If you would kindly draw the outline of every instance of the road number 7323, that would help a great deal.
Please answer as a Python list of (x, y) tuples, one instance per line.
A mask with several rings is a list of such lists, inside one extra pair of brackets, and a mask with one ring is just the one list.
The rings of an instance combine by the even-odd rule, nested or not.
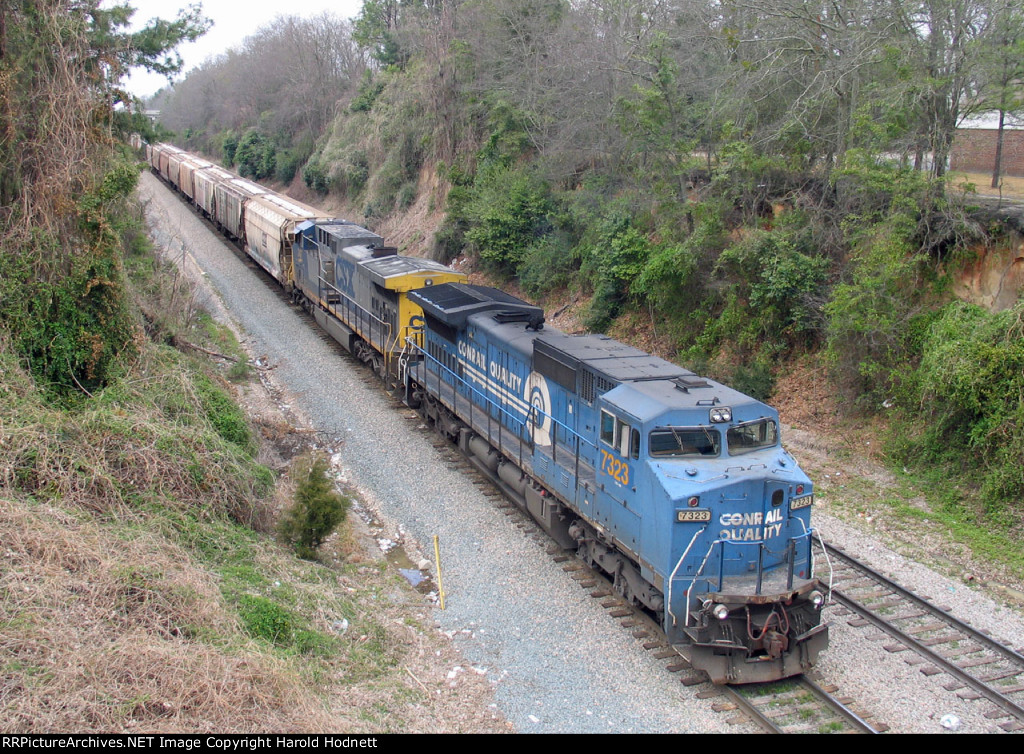
[(618, 459), (613, 455), (607, 451), (601, 449), (602, 460), (601, 467), (602, 472), (606, 473), (622, 485), (629, 485), (629, 465)]

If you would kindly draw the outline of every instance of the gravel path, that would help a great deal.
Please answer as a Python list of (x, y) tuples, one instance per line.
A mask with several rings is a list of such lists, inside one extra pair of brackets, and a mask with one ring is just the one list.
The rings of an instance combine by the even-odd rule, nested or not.
[[(140, 196), (149, 203), (148, 216), (158, 243), (200, 271), (219, 293), (225, 309), (248, 337), (247, 348), (273, 365), (272, 378), (308, 425), (335, 438), (345, 476), (396, 535), (428, 547), (436, 534), (441, 546), (447, 609), (433, 611), (440, 630), (449, 634), (471, 667), (493, 681), (498, 708), (519, 732), (558, 733), (631, 732), (635, 733), (752, 732), (752, 726), (728, 724), (729, 715), (712, 711), (712, 701), (697, 696), (709, 686), (685, 687), (647, 652), (545, 553), (545, 547), (511, 523), (468, 478), (448, 468), (423, 433), (416, 433), (383, 394), (275, 294), (269, 278), (255, 274), (179, 199), (147, 172), (140, 181)], [(863, 709), (898, 732), (941, 732), (940, 717), (955, 713), (963, 732), (997, 731), (994, 722), (983, 717), (987, 704), (962, 700), (942, 688), (943, 675), (928, 678), (898, 655), (885, 651), (871, 628), (852, 628), (843, 619), (833, 624), (831, 645), (821, 664), (822, 678), (863, 704)], [(1020, 617), (923, 568), (916, 566), (836, 521), (820, 516), (817, 521), (826, 537), (926, 593), (970, 610), (959, 616), (1021, 642), (1024, 630)]]

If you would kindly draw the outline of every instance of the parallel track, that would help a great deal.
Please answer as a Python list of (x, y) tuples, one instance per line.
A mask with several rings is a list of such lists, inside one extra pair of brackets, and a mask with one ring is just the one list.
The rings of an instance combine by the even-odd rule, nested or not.
[[(742, 709), (750, 721), (770, 732), (881, 732), (885, 727), (874, 728), (827, 691), (805, 677), (776, 684), (761, 684), (744, 687), (743, 692), (733, 687), (716, 687), (700, 696), (712, 697), (723, 693), (730, 697), (734, 708)], [(643, 611), (620, 598), (604, 575), (588, 567), (571, 554), (552, 544), (547, 550), (549, 555), (602, 605), (611, 617), (617, 619), (657, 660), (666, 660), (666, 671), (674, 673), (692, 669), (687, 661), (669, 645), (660, 626)], [(500, 490), (501, 485), (451, 443), (425, 424), (419, 414), (409, 410), (394, 392), (385, 391), (407, 419), (432, 436), (432, 444), (445, 455), (449, 466), (474, 477), (483, 494), (514, 520), (515, 524), (538, 542), (551, 542), (546, 533), (518, 506), (508, 501)], [(293, 304), (282, 288), (236, 244), (225, 241), (239, 259), (264, 279), (281, 300), (302, 316), (325, 343), (334, 345), (338, 353), (355, 364), (361, 363), (318, 326), (312, 316)], [(708, 682), (705, 674), (694, 671), (681, 679), (687, 686)], [(362, 381), (384, 387), (379, 377), (367, 368)], [(765, 710), (776, 710), (776, 714), (765, 714)]]
[[(724, 706), (719, 702), (713, 703), (717, 711), (742, 710), (745, 719), (770, 733), (880, 733), (888, 729), (884, 724), (872, 724), (852, 709), (850, 701), (837, 698), (830, 691), (805, 676), (770, 684), (754, 684), (742, 687), (716, 686), (697, 696), (711, 699), (724, 695), (729, 701)], [(551, 543), (546, 552), (616, 620), (656, 659), (664, 661), (667, 672), (692, 671), (682, 675), (681, 682), (689, 686), (709, 683), (706, 674), (692, 669), (689, 663), (669, 644), (660, 626), (644, 611), (620, 598), (607, 578), (583, 563), (573, 554)], [(431, 437), (432, 444), (445, 458), (449, 466), (471, 476), (481, 491), (521, 529), (539, 543), (551, 542), (547, 534), (522, 510), (494, 486), (494, 480), (455, 445), (439, 435), (417, 413), (409, 412), (405, 416)], [(397, 405), (402, 401), (392, 396)]]
[[(618, 597), (608, 579), (553, 543), (548, 536), (529, 515), (505, 496), (498, 483), (449, 440), (443, 437), (416, 412), (404, 405), (400, 396), (385, 389), (386, 394), (414, 428), (428, 435), (431, 443), (442, 455), (449, 467), (471, 476), (483, 494), (518, 527), (539, 543), (550, 543), (546, 553), (575, 581), (600, 603), (610, 617), (616, 620), (656, 659), (665, 661), (666, 672), (677, 673), (685, 670), (680, 682), (690, 686), (709, 682), (704, 673), (693, 670), (687, 660), (669, 645), (662, 629), (648, 614)], [(733, 687), (714, 687), (698, 696), (712, 698), (724, 695), (730, 700), (727, 706), (713, 703), (719, 710), (740, 709), (744, 714), (744, 719), (771, 733), (820, 732), (880, 732), (886, 729), (884, 725), (874, 728), (823, 688), (805, 678), (773, 684), (758, 684), (746, 687), (744, 693)], [(234, 244), (227, 243), (239, 259), (268, 283), (268, 287), (308, 323), (324, 343), (333, 346), (338, 354), (355, 365), (366, 367), (319, 327), (311, 315), (291, 302), (290, 298), (265, 271)], [(381, 378), (368, 367), (361, 372), (363, 383), (385, 388)]]
[(927, 661), (921, 668), (926, 676), (944, 672), (954, 679), (945, 687), (966, 699), (984, 698), (995, 706), (986, 716), (1005, 720), (998, 726), (1007, 731), (1024, 731), (1024, 656), (951, 615), (945, 610), (899, 585), (832, 545), (827, 543), (826, 551), (833, 568), (832, 599), (896, 639), (898, 643), (885, 647), (890, 651), (912, 650)]
[[(1024, 655), (1008, 648), (829, 544), (828, 552), (837, 580), (831, 591), (834, 600), (897, 639), (901, 644), (887, 647), (891, 652), (910, 648), (934, 664), (921, 669), (926, 675), (944, 671), (955, 679), (946, 688), (972, 699), (963, 689), (972, 689), (975, 698), (986, 698), (998, 708), (987, 716), (1008, 718), (999, 726), (1006, 731), (1024, 730)], [(807, 676), (787, 681), (741, 687), (717, 687), (701, 695), (728, 699), (715, 705), (720, 711), (741, 710), (745, 718), (767, 733), (838, 732), (877, 733), (887, 730), (885, 724), (872, 724)], [(665, 660), (668, 672), (690, 670), (688, 662), (669, 646), (660, 627), (643, 612), (618, 597), (607, 579), (553, 544), (548, 550), (549, 555), (584, 588), (656, 658)], [(484, 495), (538, 542), (550, 541), (544, 531), (517, 506), (507, 500), (488, 477), (452, 443), (438, 435), (432, 427), (423, 426), (423, 432), (432, 435), (432, 444), (444, 455), (449, 466), (474, 476)], [(690, 673), (681, 679), (687, 686), (707, 682), (703, 674)], [(384, 387), (380, 378), (370, 370), (365, 371), (364, 382)], [(409, 422), (423, 425), (422, 416), (405, 408)], [(337, 352), (355, 364), (360, 362), (338, 345)], [(321, 333), (313, 318), (295, 306), (315, 330)], [(239, 255), (255, 272), (263, 271), (239, 251)], [(322, 333), (323, 342), (337, 345), (327, 333)], [(399, 397), (389, 393), (397, 407), (404, 407)], [(286, 301), (288, 297), (276, 286), (269, 285)]]

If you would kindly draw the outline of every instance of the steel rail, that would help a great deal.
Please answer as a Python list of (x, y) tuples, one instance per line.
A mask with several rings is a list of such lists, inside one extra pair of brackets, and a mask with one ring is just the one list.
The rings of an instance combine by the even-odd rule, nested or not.
[(1024, 655), (1000, 643), (977, 629), (892, 581), (883, 575), (831, 544), (824, 544), (816, 537), (816, 542), (830, 553), (864, 573), (877, 582), (920, 607), (966, 634), (988, 649), (1021, 666), (1024, 673)]
[[(944, 671), (973, 689), (982, 696), (1020, 721), (1024, 721), (1024, 708), (905, 632), (887, 620), (877, 615), (867, 607), (833, 587), (831, 594), (837, 601), (896, 638), (914, 651), (930, 660)], [(866, 575), (949, 624), (986, 648), (1019, 665), (1024, 675), (1024, 657), (1015, 651), (1002, 645), (979, 631), (900, 586), (831, 545), (826, 548)]]
[[(880, 732), (805, 675), (795, 679), (796, 684), (811, 693), (819, 704), (830, 711), (855, 731), (860, 733), (875, 734)], [(739, 709), (746, 714), (750, 720), (765, 732), (773, 734), (786, 734), (786, 728), (777, 724), (760, 710), (759, 706), (731, 686), (725, 686), (721, 688)]]
[(801, 684), (813, 693), (849, 724), (860, 732), (870, 734), (878, 734), (879, 731), (837, 699), (805, 675), (798, 680)]
[(762, 712), (748, 699), (731, 686), (722, 687), (726, 694), (748, 717), (766, 733), (775, 734), (781, 734), (785, 732)]

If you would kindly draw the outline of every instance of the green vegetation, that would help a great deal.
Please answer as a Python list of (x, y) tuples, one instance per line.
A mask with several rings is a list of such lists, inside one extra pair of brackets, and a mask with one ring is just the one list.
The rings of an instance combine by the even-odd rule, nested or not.
[[(920, 415), (918, 433), (894, 438), (894, 450), (898, 459), (917, 468), (937, 467), (956, 470), (964, 480), (964, 488), (976, 487), (979, 495), (977, 523), (1001, 529), (1014, 526), (1020, 514), (1017, 504), (1024, 493), (1024, 359), (1024, 305), (1019, 304), (1012, 310), (994, 314), (957, 300), (930, 315), (930, 324), (920, 335), (920, 364), (908, 377), (900, 398)], [(960, 507), (966, 500), (948, 506), (967, 515), (972, 510)]]
[(255, 129), (250, 129), (241, 137), (236, 148), (233, 153), (233, 161), (242, 176), (252, 178), (256, 180), (262, 180), (274, 175), (276, 163), (276, 149), (272, 141)]
[(334, 489), (334, 484), (327, 474), (328, 464), (325, 458), (308, 458), (296, 465), (297, 477), (294, 503), (282, 516), (279, 526), (279, 533), (283, 540), (292, 545), (299, 557), (314, 560), (322, 543), (345, 519), (350, 501)]
[[(422, 250), (447, 263), (460, 256), (501, 283), (515, 281), (526, 296), (583, 302), (574, 315), (587, 330), (620, 332), (648, 320), (662, 355), (769, 401), (788, 365), (807, 358), (822, 365), (848, 419), (883, 417), (890, 428), (885, 451), (895, 467), (921, 474), (930, 507), (1019, 538), (1024, 522), (1022, 488), (1019, 312), (986, 313), (955, 303), (953, 283), (979, 251), (1009, 241), (1017, 231), (978, 209), (970, 189), (945, 176), (957, 121), (982, 109), (1020, 114), (1020, 66), (1024, 16), (1009, 0), (983, 0), (966, 4), (907, 2), (884, 6), (861, 0), (822, 16), (799, 2), (757, 2), (709, 15), (698, 3), (630, 2), (601, 5), (601, 12), (557, 0), (483, 0), (453, 5), (381, 0), (369, 3), (334, 43), (345, 74), (332, 79), (322, 70), (304, 78), (334, 81), (325, 102), (342, 104), (332, 119), (298, 104), (274, 77), (249, 123), (226, 117), (243, 109), (199, 96), (217, 76), (264, 75), (283, 57), (276, 29), (239, 56), (248, 68), (230, 61), (214, 62), (162, 103), (169, 124), (214, 154), (254, 128), (280, 146), (309, 141), (301, 173), (307, 186), (361, 213), (370, 226), (401, 213), (421, 197), (442, 214)], [(931, 470), (956, 482), (940, 493), (927, 480)], [(216, 113), (202, 121), (189, 120), (189, 113)]]
[[(379, 567), (339, 564), (335, 570), (295, 559), (266, 533), (273, 528), (277, 474), (259, 462), (261, 436), (233, 399), (230, 381), (248, 379), (245, 354), (228, 329), (213, 322), (171, 259), (161, 259), (145, 237), (141, 210), (133, 201), (138, 162), (120, 139), (145, 120), (113, 110), (123, 97), (119, 82), (132, 64), (166, 72), (176, 70), (173, 46), (202, 32), (207, 22), (192, 8), (173, 22), (153, 20), (140, 32), (127, 33), (129, 6), (100, 7), (96, 1), (24, 0), (0, 8), (0, 312), (0, 540), (4, 544), (0, 613), (0, 644), (3, 648), (0, 728), (6, 733), (127, 730), (320, 731), (347, 729), (398, 731), (409, 727), (407, 709), (430, 707), (435, 698), (408, 669), (411, 660), (388, 614), (393, 608), (391, 575)], [(305, 485), (307, 507), (317, 512), (338, 509), (318, 486), (322, 473)], [(301, 141), (274, 154), (280, 176), (304, 146)], [(212, 350), (236, 361), (228, 370), (195, 357)], [(260, 142), (234, 137), (233, 154), (244, 159)], [(333, 697), (337, 683), (346, 683), (344, 705)]]

